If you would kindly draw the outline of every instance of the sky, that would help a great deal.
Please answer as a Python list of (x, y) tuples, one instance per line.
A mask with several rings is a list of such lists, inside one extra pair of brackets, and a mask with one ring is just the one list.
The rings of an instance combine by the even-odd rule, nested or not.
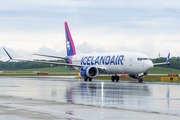
[(180, 56), (180, 4), (180, 0), (102, 0), (38, 0), (34, 1), (26, 0), (0, 0), (0, 60), (7, 60), (8, 58), (2, 48), (5, 47), (14, 58), (33, 59), (41, 59), (41, 57), (33, 56), (32, 53), (48, 54), (53, 55), (62, 56), (66, 56), (65, 39), (65, 33), (64, 22), (68, 22), (71, 34), (78, 54), (84, 53), (105, 52), (127, 52), (131, 51), (136, 52), (140, 52), (145, 54), (152, 58), (158, 57), (159, 51), (162, 57), (166, 57), (170, 51), (171, 56)]

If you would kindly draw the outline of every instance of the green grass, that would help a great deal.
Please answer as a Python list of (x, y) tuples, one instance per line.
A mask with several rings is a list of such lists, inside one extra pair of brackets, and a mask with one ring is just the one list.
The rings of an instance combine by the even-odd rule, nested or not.
[[(161, 77), (169, 77), (167, 76), (161, 76), (157, 75), (151, 76), (152, 75), (148, 75), (142, 80), (147, 81), (161, 81)], [(107, 80), (111, 80), (111, 76), (99, 76), (96, 78), (94, 79)], [(132, 79), (128, 77), (120, 77), (120, 81), (121, 80), (125, 81), (123, 80), (127, 81), (125, 80), (130, 81), (138, 81), (138, 79)], [(178, 77), (178, 81), (180, 81), (180, 77), (176, 76)]]
[[(21, 72), (25, 74), (7, 74), (9, 73), (13, 73), (12, 71), (8, 71), (4, 74), (0, 74), (0, 76), (40, 76), (36, 74), (28, 74), (27, 70), (28, 71), (30, 72), (33, 71), (50, 72), (76, 72), (76, 71), (69, 68), (66, 68), (62, 66), (58, 67), (51, 67), (45, 68), (29, 69), (23, 69), (15, 72), (17, 73)], [(178, 70), (170, 68), (158, 67), (154, 67), (152, 71), (148, 73), (151, 74), (180, 74), (180, 70)], [(166, 76), (159, 76), (153, 75), (155, 76), (149, 76), (149, 75), (145, 77), (144, 80), (151, 81), (160, 81), (161, 79), (161, 77), (168, 77)], [(99, 76), (95, 79), (111, 80), (111, 76)], [(121, 80), (132, 80), (134, 79), (126, 78), (120, 77)], [(59, 75), (61, 74), (51, 74), (48, 76), (52, 76)], [(74, 74), (72, 75), (76, 75), (76, 76), (78, 75)], [(69, 76), (68, 74), (65, 75)], [(180, 77), (178, 77), (179, 78), (180, 80)], [(62, 75), (64, 75), (63, 73)], [(46, 74), (45, 76), (47, 76)], [(27, 72), (24, 72), (25, 71)]]
[[(65, 68), (64, 66), (59, 66), (61, 67), (51, 67), (45, 68), (29, 69), (24, 69), (16, 71), (16, 73), (13, 72), (15, 71), (6, 71), (6, 73), (4, 74), (0, 74), (0, 76), (40, 76), (42, 75), (32, 74), (32, 71), (50, 72), (76, 72), (76, 71), (69, 68)], [(180, 74), (180, 70), (170, 68), (158, 67), (154, 67), (152, 71), (148, 73), (151, 74)], [(169, 77), (167, 76), (156, 76), (158, 75), (151, 76), (149, 75), (147, 76), (142, 80), (147, 81), (161, 81), (161, 77)], [(99, 76), (95, 79), (111, 80), (111, 76)], [(133, 81), (135, 80), (128, 77), (126, 78), (120, 77), (120, 80), (129, 80)], [(48, 75), (49, 76), (64, 75), (69, 76), (69, 74), (52, 74)], [(21, 73), (21, 72), (25, 74), (15, 74), (17, 73)], [(13, 74), (7, 74), (9, 73), (15, 73)], [(28, 72), (30, 73), (31, 71), (31, 74), (28, 74)], [(72, 74), (75, 75), (77, 76), (77, 74)], [(82, 79), (84, 78), (80, 77), (78, 78), (82, 78)], [(46, 76), (47, 76), (47, 75), (43, 75)], [(179, 78), (180, 80), (180, 77), (178, 77)]]
[[(63, 66), (59, 66), (61, 67), (52, 67), (44, 68), (30, 69), (24, 69), (16, 71), (17, 72), (18, 72), (21, 71), (19, 72), (26, 71), (34, 71), (49, 72), (76, 72), (76, 71), (70, 68), (66, 68)], [(154, 67), (152, 71), (148, 73), (151, 74), (180, 74), (180, 70), (170, 68), (158, 67)]]
[(151, 74), (180, 74), (180, 70), (170, 68), (158, 67), (154, 67), (151, 72), (148, 73)]
[(70, 68), (66, 68), (63, 66), (59, 66), (61, 67), (55, 67), (41, 68), (31, 69), (27, 69), (17, 70), (20, 71), (35, 71), (48, 72), (76, 72), (76, 71)]
[(77, 74), (54, 74), (44, 75), (30, 74), (0, 74), (0, 76), (77, 76)]

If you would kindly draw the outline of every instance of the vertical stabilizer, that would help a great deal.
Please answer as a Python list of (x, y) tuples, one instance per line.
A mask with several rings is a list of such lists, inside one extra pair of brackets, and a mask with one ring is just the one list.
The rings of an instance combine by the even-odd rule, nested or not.
[(68, 26), (67, 22), (65, 22), (65, 26), (66, 40), (66, 46), (67, 52), (67, 56), (71, 56), (76, 54), (76, 52), (75, 48), (71, 34)]

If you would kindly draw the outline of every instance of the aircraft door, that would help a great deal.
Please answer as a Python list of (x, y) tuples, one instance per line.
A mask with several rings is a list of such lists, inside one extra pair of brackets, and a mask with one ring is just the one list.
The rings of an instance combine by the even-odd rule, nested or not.
[(129, 60), (129, 66), (132, 66), (133, 64), (133, 55), (132, 55)]

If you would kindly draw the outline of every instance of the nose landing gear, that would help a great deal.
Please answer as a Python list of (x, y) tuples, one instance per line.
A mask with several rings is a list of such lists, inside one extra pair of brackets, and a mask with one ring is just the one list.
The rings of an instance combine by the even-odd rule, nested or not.
[(147, 75), (149, 74), (147, 73), (141, 73), (137, 75), (138, 77), (138, 82), (141, 83), (143, 82), (143, 78)]
[(140, 83), (144, 82), (143, 81), (143, 78), (139, 78), (138, 81)]

